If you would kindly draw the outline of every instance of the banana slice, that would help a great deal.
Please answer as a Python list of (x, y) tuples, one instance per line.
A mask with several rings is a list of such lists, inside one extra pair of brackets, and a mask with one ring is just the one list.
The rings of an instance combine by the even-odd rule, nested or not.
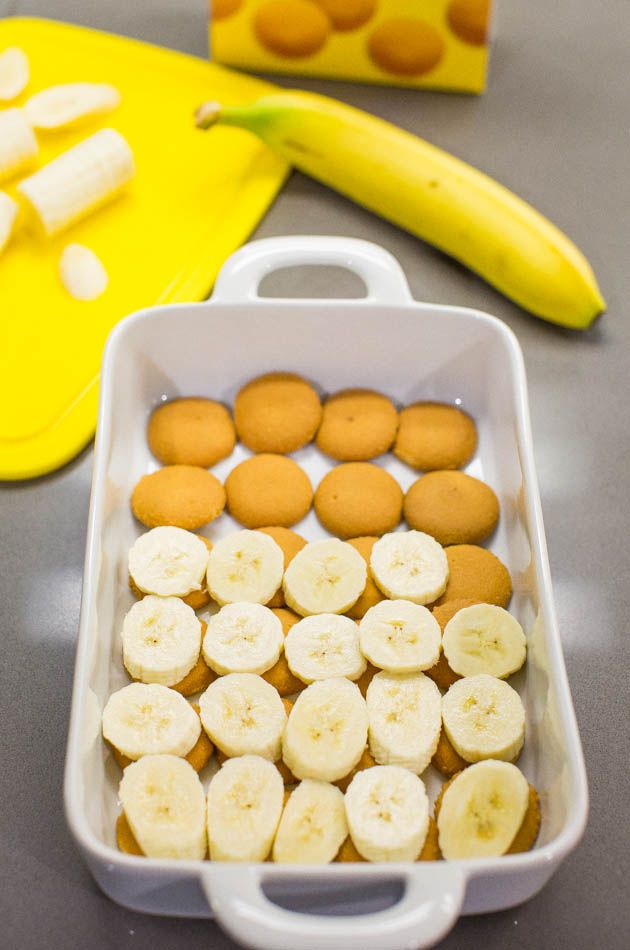
[(518, 693), (504, 681), (485, 674), (462, 678), (452, 685), (442, 699), (442, 718), (448, 738), (458, 754), (468, 762), (475, 762), (485, 759), (497, 759), (510, 762), (516, 759), (523, 745), (525, 733), (525, 715), (522, 701)]
[(366, 699), (369, 721), (369, 750), (380, 765), (398, 765), (420, 775), (427, 767), (437, 748), (441, 726), (441, 697), (436, 684), (422, 673), (401, 675), (382, 672), (374, 676), (367, 690)]
[(404, 600), (385, 601), (369, 609), (360, 621), (359, 632), (361, 651), (373, 665), (393, 673), (407, 673), (423, 671), (430, 668), (437, 662), (440, 653), (441, 633), (438, 622), (426, 607)]
[(180, 694), (159, 684), (132, 683), (113, 693), (104, 708), (102, 718), (103, 737), (128, 758), (134, 760), (146, 755), (161, 754), (185, 756), (198, 741), (201, 731), (201, 724), (195, 710)]
[(15, 47), (8, 47), (0, 53), (0, 102), (11, 101), (21, 94), (28, 84), (30, 76), (30, 67), (28, 58), (22, 49)]
[(367, 665), (359, 646), (359, 635), (356, 623), (349, 618), (335, 614), (319, 614), (302, 619), (290, 629), (285, 642), (285, 652), (288, 664), (292, 673), (306, 683), (333, 677), (345, 677), (356, 681), (365, 671)]
[(275, 665), (283, 648), (284, 638), (281, 621), (269, 608), (256, 603), (236, 603), (223, 606), (219, 612), (208, 619), (208, 624), (203, 643), (203, 655), (209, 667), (219, 674), (238, 673), (262, 674)]
[(204, 791), (197, 774), (190, 764), (177, 756), (161, 754), (145, 756), (125, 769), (118, 793), (127, 821), (142, 852), (146, 857), (202, 860), (207, 850), (206, 829), (206, 811)]
[(429, 825), (429, 804), (424, 784), (416, 775), (404, 768), (393, 765), (373, 767), (357, 773), (348, 788), (345, 797), (346, 812), (351, 838), (358, 852), (368, 861), (415, 861), (423, 848)]
[(412, 530), (405, 532), (396, 532), (383, 535), (374, 545), (370, 557), (370, 567), (376, 583), (383, 593), (393, 599), (404, 599), (422, 605), (432, 602), (437, 599), (446, 587), (449, 572), (447, 559), (443, 547), (429, 535), (418, 531)]
[(357, 550), (345, 542), (332, 538), (309, 543), (297, 553), (288, 566), (284, 577), (283, 588), (287, 605), (303, 616), (325, 613), (341, 614), (348, 610), (358, 599), (366, 586), (367, 578), (367, 568), (364, 560)]
[(443, 651), (453, 671), (464, 677), (484, 673), (500, 678), (506, 678), (522, 667), (526, 656), (526, 638), (520, 623), (506, 609), (490, 604), (479, 604), (459, 610), (446, 625), (443, 636)]
[(347, 775), (361, 758), (367, 739), (368, 717), (365, 703), (358, 687), (347, 679), (333, 678), (314, 682), (300, 693), (293, 706), (282, 741), (282, 758), (292, 773), (299, 779), (311, 778), (329, 782), (333, 782)]
[(19, 207), (15, 201), (5, 192), (0, 191), (0, 253), (3, 251), (11, 236), (17, 218)]
[(83, 245), (73, 243), (66, 246), (61, 255), (59, 265), (60, 278), (65, 288), (72, 297), (81, 301), (88, 301), (95, 300), (105, 292), (110, 281), (106, 270), (99, 257), (89, 248)]
[(247, 673), (233, 673), (219, 678), (212, 683), (199, 699), (201, 721), (206, 732), (218, 748), (230, 758), (250, 754), (257, 755), (272, 762), (280, 758), (282, 737), (287, 720), (285, 708), (277, 691), (259, 676)]
[(148, 684), (155, 683), (168, 687), (179, 683), (197, 663), (201, 647), (202, 626), (194, 611), (179, 598), (149, 595), (133, 605), (124, 619), (122, 633), (124, 665), (133, 678)]
[(208, 791), (207, 812), (208, 834), (211, 860), (230, 861), (264, 861), (269, 854), (282, 811), (284, 790), (283, 781), (276, 767), (268, 760), (259, 756), (249, 754), (241, 757), (228, 759), (212, 779)]
[(258, 531), (242, 530), (225, 537), (215, 543), (208, 560), (207, 575), (208, 589), (215, 600), (221, 605), (238, 602), (245, 602), (265, 604), (273, 597), (280, 585), (284, 569), (284, 556), (281, 548), (271, 537)]
[(348, 833), (348, 829), (343, 794), (338, 788), (326, 782), (304, 779), (291, 794), (282, 814), (273, 847), (273, 861), (279, 863), (316, 864), (326, 864), (333, 861)]
[(112, 111), (120, 104), (120, 95), (116, 88), (108, 84), (100, 83), (79, 82), (51, 86), (30, 97), (24, 105), (24, 110), (30, 124), (37, 129), (51, 130), (64, 129), (77, 126), (90, 119)]
[(452, 780), (443, 795), (437, 819), (440, 848), (445, 859), (453, 859), (501, 856), (507, 852), (523, 821), (528, 806), (529, 790), (527, 781), (517, 767), (504, 761), (487, 760), (470, 766)]
[(142, 535), (136, 540), (129, 553), (128, 562), (129, 572), (135, 584), (141, 592), (165, 596), (184, 596), (193, 591), (200, 590), (208, 562), (209, 552), (203, 541), (195, 534), (176, 527), (157, 527)]
[(13, 108), (0, 111), (0, 183), (30, 170), (37, 158), (39, 149), (36, 137), (22, 110), (17, 108)]
[(135, 174), (133, 154), (125, 138), (115, 129), (101, 129), (51, 161), (17, 186), (17, 190), (30, 206), (37, 224), (46, 236), (54, 236), (89, 214), (116, 196)]

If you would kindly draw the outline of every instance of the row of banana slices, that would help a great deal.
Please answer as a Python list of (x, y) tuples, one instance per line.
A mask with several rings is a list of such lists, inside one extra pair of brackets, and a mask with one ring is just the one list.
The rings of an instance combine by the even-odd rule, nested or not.
[[(101, 129), (20, 181), (16, 188), (17, 200), (0, 190), (0, 254), (23, 221), (50, 237), (63, 231), (114, 197), (134, 175), (133, 155), (125, 138), (115, 129)], [(33, 171), (39, 156), (39, 145), (35, 131), (47, 133), (76, 127), (113, 111), (121, 102), (117, 88), (105, 83), (76, 82), (51, 86), (32, 95), (19, 107), (13, 106), (0, 110), (0, 184)], [(61, 280), (71, 295), (80, 300), (93, 300), (107, 289), (108, 276), (103, 264), (90, 248), (70, 243), (62, 253), (59, 264)], [(30, 67), (26, 54), (18, 48), (10, 48), (0, 52), (0, 102), (11, 102), (21, 94), (29, 83)]]
[[(285, 793), (279, 771), (266, 759), (250, 754), (228, 760), (210, 782), (207, 799), (196, 771), (182, 759), (168, 755), (149, 755), (125, 768), (119, 794), (134, 851), (156, 858), (205, 859), (235, 862), (272, 860), (279, 863), (326, 864), (354, 850), (354, 859), (375, 862), (415, 861), (422, 858), (433, 821), (424, 784), (415, 774), (398, 766), (375, 766), (357, 773), (344, 793), (334, 785), (321, 780), (305, 779), (289, 794)], [(445, 859), (500, 856), (512, 848), (529, 819), (530, 787), (517, 766), (488, 759), (464, 770), (445, 787), (436, 806), (438, 846)]]

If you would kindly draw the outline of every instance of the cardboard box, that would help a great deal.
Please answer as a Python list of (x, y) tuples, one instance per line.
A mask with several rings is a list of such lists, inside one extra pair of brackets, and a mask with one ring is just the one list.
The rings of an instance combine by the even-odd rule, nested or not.
[(317, 76), (384, 84), (478, 93), (484, 91), (488, 61), (488, 40), (492, 0), (211, 0), (211, 55), (217, 62), (262, 72)]

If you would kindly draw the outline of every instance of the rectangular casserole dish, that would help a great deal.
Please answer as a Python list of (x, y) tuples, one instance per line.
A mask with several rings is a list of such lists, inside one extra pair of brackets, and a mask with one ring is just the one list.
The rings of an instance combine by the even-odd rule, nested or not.
[[(254, 242), (240, 249), (223, 267), (210, 302), (149, 308), (130, 317), (112, 331), (104, 356), (81, 616), (65, 777), (66, 816), (77, 844), (100, 887), (115, 901), (140, 911), (168, 915), (215, 918), (239, 942), (266, 950), (324, 950), (338, 947), (383, 950), (431, 946), (451, 928), (459, 915), (493, 911), (521, 903), (539, 891), (582, 836), (587, 814), (587, 787), (583, 759), (557, 629), (532, 448), (523, 358), (515, 336), (502, 322), (479, 311), (414, 302), (400, 266), (387, 252), (369, 243), (343, 238), (289, 237)], [(509, 566), (515, 586), (510, 608), (527, 632), (529, 660), (512, 682), (523, 698), (527, 717), (526, 743), (519, 764), (541, 795), (542, 828), (532, 852), (492, 859), (398, 865), (336, 864), (321, 867), (156, 860), (123, 855), (115, 847), (119, 771), (100, 736), (101, 711), (110, 693), (129, 681), (122, 665), (119, 630), (132, 599), (127, 587), (127, 551), (140, 531), (128, 507), (132, 488), (141, 475), (158, 467), (148, 450), (145, 433), (148, 414), (162, 399), (185, 395), (206, 395), (230, 404), (243, 382), (273, 369), (287, 369), (308, 377), (326, 393), (350, 386), (371, 386), (404, 403), (426, 398), (460, 403), (475, 417), (479, 430), (479, 448), (467, 471), (492, 485), (501, 501), (501, 524), (488, 546)], [(273, 270), (302, 264), (343, 266), (362, 277), (368, 294), (360, 300), (274, 300), (257, 296), (261, 279)], [(312, 446), (295, 454), (315, 485), (330, 465)], [(390, 455), (381, 460), (406, 490), (417, 475)], [(236, 524), (225, 514), (203, 532), (213, 539), (235, 529)], [(312, 512), (296, 529), (310, 540), (325, 534)], [(249, 452), (239, 445), (233, 455), (213, 469), (220, 479)], [(430, 768), (423, 776), (432, 799), (441, 784)]]

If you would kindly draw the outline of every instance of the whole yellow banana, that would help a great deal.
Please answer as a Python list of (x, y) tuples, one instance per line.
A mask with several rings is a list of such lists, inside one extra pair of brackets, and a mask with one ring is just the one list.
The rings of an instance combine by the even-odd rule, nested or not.
[(295, 167), (423, 239), (465, 264), (525, 309), (549, 321), (576, 329), (586, 329), (606, 307), (590, 265), (570, 239), (529, 205), (489, 177), (446, 152), (382, 120), (334, 100), (314, 94), (289, 91), (268, 95), (247, 106), (202, 105), (197, 114), (198, 127), (208, 128), (216, 123), (244, 128), (256, 134)]

